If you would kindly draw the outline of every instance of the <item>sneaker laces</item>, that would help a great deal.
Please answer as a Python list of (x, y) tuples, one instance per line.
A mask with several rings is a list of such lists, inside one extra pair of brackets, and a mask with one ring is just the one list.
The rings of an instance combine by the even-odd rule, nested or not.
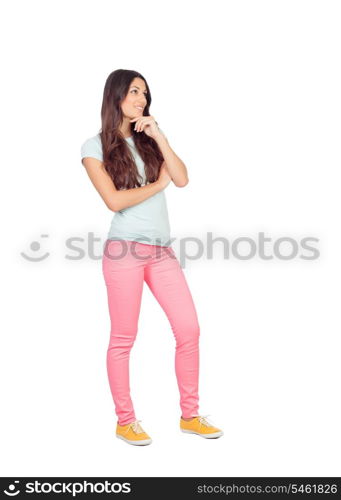
[(214, 427), (213, 423), (209, 422), (210, 421), (206, 418), (211, 414), (206, 414), (208, 415), (199, 416), (198, 419), (201, 424), (208, 427)]
[(137, 420), (133, 422), (132, 422), (128, 428), (127, 431), (128, 431), (130, 427), (132, 428), (135, 433), (144, 433), (144, 431), (139, 423), (142, 420)]

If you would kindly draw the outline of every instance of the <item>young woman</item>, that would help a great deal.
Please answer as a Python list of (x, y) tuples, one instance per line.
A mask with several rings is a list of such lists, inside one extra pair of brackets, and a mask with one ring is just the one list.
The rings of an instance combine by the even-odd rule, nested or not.
[(224, 433), (211, 424), (205, 416), (199, 416), (198, 380), (199, 376), (199, 343), (200, 329), (194, 303), (182, 269), (170, 244), (170, 228), (165, 193), (165, 189), (171, 181), (179, 188), (189, 183), (186, 166), (171, 148), (165, 135), (149, 112), (151, 101), (150, 89), (144, 77), (136, 71), (119, 69), (111, 73), (106, 80), (101, 111), (102, 127), (101, 132), (85, 141), (81, 148), (82, 162), (94, 186), (109, 209), (115, 212), (104, 248), (102, 269), (107, 291), (111, 328), (107, 357), (107, 372), (117, 418), (116, 436), (132, 445), (146, 445), (152, 442), (150, 436), (144, 431), (136, 418), (130, 394), (129, 375), (129, 358), (137, 333), (143, 286), (144, 280), (168, 317), (176, 341), (175, 360), (175, 369), (180, 396), (180, 429), (184, 432), (196, 434), (206, 438), (218, 438)]

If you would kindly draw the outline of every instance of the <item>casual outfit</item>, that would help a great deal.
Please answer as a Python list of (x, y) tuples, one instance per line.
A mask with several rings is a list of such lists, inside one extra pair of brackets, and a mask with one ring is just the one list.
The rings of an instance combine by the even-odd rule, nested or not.
[[(148, 244), (166, 246), (170, 246), (170, 228), (165, 191), (162, 190), (144, 201), (116, 212), (113, 217), (107, 238), (113, 240), (122, 240), (137, 241)], [(99, 134), (88, 139), (81, 147), (81, 154), (82, 158), (88, 156), (93, 157), (103, 162), (102, 146)], [(146, 177), (144, 167), (144, 162), (136, 150), (132, 136), (125, 139), (131, 151), (139, 173), (143, 180), (141, 186), (146, 185)]]
[[(143, 430), (136, 418), (130, 394), (129, 375), (129, 364), (130, 352), (136, 339), (143, 287), (145, 281), (168, 318), (175, 338), (175, 370), (180, 396), (180, 407), (184, 418), (193, 418), (191, 422), (197, 422), (199, 406), (198, 386), (199, 378), (199, 346), (200, 328), (194, 303), (183, 271), (170, 243), (170, 227), (165, 193), (163, 189), (158, 193), (139, 203), (121, 210), (114, 214), (104, 247), (102, 262), (102, 270), (107, 290), (108, 303), (111, 325), (110, 337), (107, 353), (107, 370), (109, 383), (117, 417), (116, 436), (131, 444), (149, 444), (152, 440)], [(85, 141), (81, 148), (81, 157), (94, 157), (103, 162), (101, 139), (99, 134)], [(139, 172), (145, 185), (146, 179), (143, 161), (134, 146), (133, 136), (125, 139), (132, 153)], [(192, 424), (191, 431), (208, 428), (200, 421), (196, 426)], [(189, 422), (183, 421), (187, 430)]]

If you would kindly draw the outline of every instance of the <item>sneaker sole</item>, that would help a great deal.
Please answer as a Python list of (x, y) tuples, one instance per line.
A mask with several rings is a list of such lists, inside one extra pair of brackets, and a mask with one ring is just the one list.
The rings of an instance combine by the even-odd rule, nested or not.
[(129, 440), (117, 434), (116, 433), (116, 437), (128, 443), (129, 444), (135, 445), (139, 446), (148, 445), (152, 443), (152, 439), (146, 440), (135, 441)]
[(191, 434), (195, 434), (207, 439), (212, 439), (221, 437), (224, 434), (223, 431), (209, 434), (204, 434), (189, 430), (181, 429), (180, 429), (182, 432)]

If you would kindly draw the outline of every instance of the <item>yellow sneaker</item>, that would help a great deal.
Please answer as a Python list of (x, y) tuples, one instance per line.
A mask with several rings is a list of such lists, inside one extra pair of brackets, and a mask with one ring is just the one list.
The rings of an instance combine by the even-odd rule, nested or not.
[(116, 437), (125, 441), (130, 444), (135, 445), (146, 445), (151, 444), (152, 440), (148, 434), (144, 431), (139, 423), (142, 420), (136, 420), (128, 424), (122, 426), (117, 423), (116, 433)]
[(182, 432), (189, 433), (193, 433), (205, 438), (217, 438), (223, 435), (223, 431), (212, 425), (206, 418), (208, 415), (203, 416), (198, 416), (194, 417), (189, 421), (184, 420), (181, 416), (180, 421), (180, 428)]

